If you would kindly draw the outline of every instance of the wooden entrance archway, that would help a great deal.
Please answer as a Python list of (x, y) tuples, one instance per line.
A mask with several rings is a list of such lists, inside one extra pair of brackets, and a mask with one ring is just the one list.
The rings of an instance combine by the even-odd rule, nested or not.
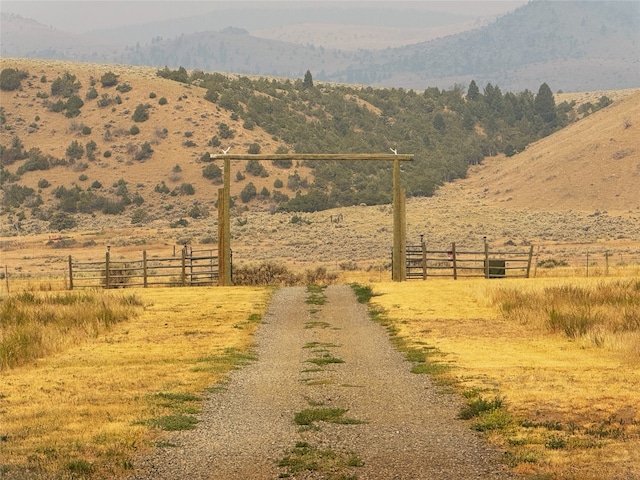
[(414, 157), (412, 154), (224, 154), (220, 155), (211, 155), (213, 160), (224, 159), (223, 180), (223, 187), (218, 190), (218, 246), (219, 286), (232, 286), (231, 273), (230, 218), (230, 160), (246, 161), (250, 160), (265, 161), (283, 160), (312, 161), (393, 161), (393, 237), (392, 280), (397, 281), (406, 281), (406, 237), (405, 190), (400, 187), (400, 161), (412, 161)]

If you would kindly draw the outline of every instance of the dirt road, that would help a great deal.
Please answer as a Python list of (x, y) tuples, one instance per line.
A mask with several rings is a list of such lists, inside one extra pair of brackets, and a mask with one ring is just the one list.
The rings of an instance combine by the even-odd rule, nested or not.
[[(462, 403), (455, 396), (437, 393), (428, 376), (409, 373), (411, 365), (391, 346), (385, 329), (369, 319), (365, 307), (357, 303), (353, 293), (348, 286), (330, 286), (322, 293), (311, 294), (303, 288), (283, 288), (277, 292), (256, 337), (258, 360), (234, 373), (226, 389), (209, 397), (196, 430), (169, 434), (168, 442), (178, 446), (162, 448), (136, 463), (136, 479), (272, 479), (284, 477), (300, 479), (494, 479), (512, 478), (499, 461), (499, 454), (488, 447), (456, 416)], [(332, 415), (331, 421), (311, 421), (313, 416)], [(299, 425), (306, 420), (310, 425)]]

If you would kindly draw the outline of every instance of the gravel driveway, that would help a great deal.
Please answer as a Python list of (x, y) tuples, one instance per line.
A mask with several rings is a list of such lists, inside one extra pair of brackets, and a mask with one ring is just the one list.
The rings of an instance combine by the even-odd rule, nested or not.
[[(227, 389), (208, 398), (196, 430), (169, 433), (167, 441), (179, 446), (159, 448), (151, 455), (137, 460), (135, 479), (272, 479), (283, 477), (305, 479), (502, 479), (513, 478), (499, 462), (499, 454), (490, 448), (456, 416), (462, 403), (454, 396), (438, 394), (428, 376), (409, 373), (411, 365), (391, 346), (385, 329), (369, 319), (365, 307), (357, 303), (349, 286), (330, 286), (324, 292), (326, 304), (306, 303), (311, 294), (301, 287), (283, 288), (276, 293), (256, 337), (258, 361), (233, 373)], [(322, 410), (347, 409), (336, 423), (317, 421), (305, 426), (293, 421), (297, 412), (317, 413)], [(278, 465), (285, 458), (287, 466)]]

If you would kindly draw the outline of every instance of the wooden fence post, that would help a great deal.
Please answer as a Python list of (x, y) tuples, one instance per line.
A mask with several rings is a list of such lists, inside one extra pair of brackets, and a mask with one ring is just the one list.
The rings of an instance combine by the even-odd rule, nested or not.
[(72, 262), (72, 258), (70, 254), (68, 257), (69, 278), (69, 289), (72, 290), (73, 290), (73, 277)]
[(105, 288), (108, 289), (110, 288), (110, 253), (108, 249), (105, 255)]
[(488, 243), (485, 238), (484, 246), (484, 250), (485, 264), (484, 263), (485, 271), (485, 278), (488, 279), (489, 277), (489, 250)]
[(454, 241), (452, 244), (452, 256), (453, 268), (453, 272), (454, 280), (457, 280), (457, 265), (456, 246)]
[(422, 258), (422, 260), (423, 280), (427, 280), (427, 261), (426, 244), (422, 238), (421, 237)]
[(186, 247), (183, 247), (181, 257), (181, 285), (184, 287), (186, 283)]
[(533, 254), (533, 245), (531, 245), (528, 257), (528, 262), (526, 272), (526, 278), (528, 278), (530, 277), (530, 273), (531, 265)]
[(146, 250), (143, 250), (143, 288), (147, 288), (148, 284), (148, 280), (147, 261), (147, 254)]

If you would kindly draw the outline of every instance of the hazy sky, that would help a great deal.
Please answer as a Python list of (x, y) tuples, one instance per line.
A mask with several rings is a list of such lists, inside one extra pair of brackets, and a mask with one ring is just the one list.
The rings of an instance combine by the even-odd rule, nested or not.
[[(108, 28), (126, 25), (141, 24), (201, 14), (223, 8), (245, 8), (251, 6), (264, 6), (269, 5), (292, 6), (303, 4), (318, 6), (330, 1), (324, 0), (303, 2), (299, 0), (288, 0), (273, 2), (267, 0), (259, 1), (235, 1), (231, 2), (203, 1), (169, 1), (147, 0), (122, 1), (114, 0), (86, 0), (70, 1), (48, 0), (34, 0), (9, 1), (1, 0), (0, 11), (8, 13), (14, 13), (26, 18), (31, 18), (45, 25), (71, 32), (80, 33), (102, 28)], [(477, 16), (491, 16), (505, 13), (527, 3), (527, 0), (512, 0), (492, 1), (480, 0), (440, 1), (364, 1), (352, 0), (334, 3), (352, 6), (371, 4), (394, 8), (416, 8)]]

